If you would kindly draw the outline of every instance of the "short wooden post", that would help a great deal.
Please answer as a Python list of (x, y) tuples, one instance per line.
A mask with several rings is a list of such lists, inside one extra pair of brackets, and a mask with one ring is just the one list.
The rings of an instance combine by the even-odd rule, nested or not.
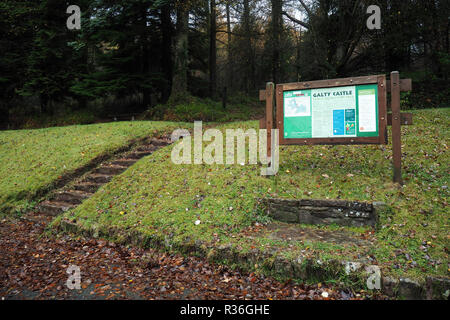
[(270, 160), (272, 153), (272, 140), (273, 118), (273, 109), (274, 87), (274, 83), (269, 82), (266, 86), (266, 119), (267, 141), (267, 147), (268, 157)]
[(400, 98), (400, 76), (398, 71), (396, 71), (391, 73), (391, 98), (392, 120), (392, 143), (393, 155), (394, 177), (394, 182), (403, 185), (402, 172), (402, 161), (401, 138), (401, 121)]

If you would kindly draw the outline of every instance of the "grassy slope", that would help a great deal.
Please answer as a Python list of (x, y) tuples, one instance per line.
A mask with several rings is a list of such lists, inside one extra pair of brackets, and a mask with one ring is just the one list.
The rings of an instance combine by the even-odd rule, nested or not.
[(42, 190), (47, 188), (64, 174), (69, 173), (87, 164), (93, 159), (101, 155), (112, 152), (134, 139), (151, 135), (175, 124), (166, 122), (121, 122), (116, 123), (82, 126), (76, 126), (53, 128), (38, 130), (4, 131), (0, 133), (0, 208), (13, 207), (20, 208), (27, 205), (27, 199), (31, 199)]
[[(399, 188), (391, 182), (392, 174), (390, 146), (350, 146), (282, 147), (280, 171), (276, 177), (264, 178), (259, 175), (259, 166), (203, 166), (174, 165), (170, 160), (170, 148), (163, 149), (142, 160), (102, 189), (92, 198), (72, 212), (66, 214), (85, 227), (111, 226), (130, 231), (136, 229), (163, 239), (168, 237), (176, 243), (198, 239), (223, 243), (232, 243), (244, 250), (251, 248), (274, 247), (285, 249), (285, 254), (296, 254), (308, 250), (324, 259), (339, 258), (353, 260), (362, 255), (372, 255), (388, 274), (422, 278), (426, 274), (448, 275), (449, 217), (447, 209), (449, 167), (448, 148), (450, 109), (415, 111), (415, 126), (403, 127), (405, 160), (404, 167), (405, 188)], [(350, 200), (383, 201), (392, 207), (394, 215), (381, 217), (380, 228), (376, 235), (379, 243), (368, 251), (357, 246), (345, 247), (323, 243), (310, 243), (274, 241), (261, 236), (250, 239), (243, 231), (255, 222), (267, 219), (258, 213), (255, 199), (268, 196), (290, 198), (340, 198)], [(258, 124), (254, 121), (226, 125), (225, 127), (255, 128)], [(367, 230), (353, 229), (352, 231), (362, 233)], [(201, 225), (194, 224), (199, 218)], [(327, 227), (332, 231), (338, 227)]]

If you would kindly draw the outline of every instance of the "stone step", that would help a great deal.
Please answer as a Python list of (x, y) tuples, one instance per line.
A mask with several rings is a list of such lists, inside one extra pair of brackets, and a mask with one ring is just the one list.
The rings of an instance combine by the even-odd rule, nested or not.
[(45, 201), (39, 204), (38, 208), (38, 212), (48, 216), (55, 216), (74, 208), (88, 198), (99, 189), (102, 185), (110, 182), (114, 176), (122, 173), (128, 168), (136, 163), (138, 160), (150, 155), (157, 150), (163, 147), (170, 145), (171, 142), (169, 138), (153, 138), (145, 144), (140, 146), (133, 152), (123, 158), (114, 161), (110, 164), (102, 165), (94, 170), (87, 176), (83, 182), (74, 185), (73, 190), (56, 193), (51, 201)]
[(80, 183), (74, 186), (74, 188), (75, 190), (90, 193), (94, 193), (104, 184), (92, 183)]
[(98, 168), (93, 171), (94, 174), (111, 175), (116, 175), (120, 174), (126, 170), (127, 168), (127, 167), (115, 165), (110, 165), (112, 166), (103, 166)]
[(44, 214), (51, 216), (56, 216), (76, 207), (75, 205), (68, 203), (64, 202), (48, 201), (44, 201), (46, 202), (42, 202), (39, 206), (39, 211)]
[(155, 152), (159, 148), (155, 146), (150, 144), (151, 145), (144, 145), (137, 148), (136, 150), (140, 152)]
[(86, 177), (85, 182), (95, 183), (100, 184), (104, 184), (108, 183), (112, 180), (113, 176), (109, 175), (101, 174), (91, 174)]
[(152, 139), (151, 142), (152, 145), (159, 147), (164, 147), (170, 144), (170, 141), (166, 139)]
[(48, 225), (54, 218), (54, 217), (44, 214), (39, 212), (33, 211), (21, 217), (21, 219), (32, 222), (38, 224)]
[(63, 192), (55, 195), (55, 196), (52, 201), (63, 202), (68, 203), (76, 205), (80, 204), (86, 199), (88, 198), (93, 194), (80, 191), (69, 191), (67, 192)]
[(134, 159), (138, 160), (143, 158), (144, 157), (151, 155), (154, 152), (146, 151), (143, 151), (139, 152), (134, 152), (128, 155), (127, 156), (128, 159)]
[(127, 168), (133, 165), (137, 162), (137, 159), (119, 159), (112, 162), (113, 166), (114, 165), (125, 167), (127, 167)]

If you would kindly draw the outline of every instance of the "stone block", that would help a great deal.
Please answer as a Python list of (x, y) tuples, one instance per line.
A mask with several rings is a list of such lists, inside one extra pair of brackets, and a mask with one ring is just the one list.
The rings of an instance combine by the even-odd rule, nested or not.
[(427, 293), (427, 299), (430, 300), (448, 300), (450, 295), (450, 279), (436, 278), (432, 277), (428, 277), (426, 281)]
[(279, 221), (291, 223), (296, 223), (316, 225), (324, 225), (335, 224), (345, 226), (352, 226), (359, 227), (368, 226), (375, 227), (377, 220), (376, 211), (371, 204), (367, 203), (350, 202), (341, 200), (295, 200), (273, 199), (266, 199), (261, 201), (267, 209), (270, 216)]

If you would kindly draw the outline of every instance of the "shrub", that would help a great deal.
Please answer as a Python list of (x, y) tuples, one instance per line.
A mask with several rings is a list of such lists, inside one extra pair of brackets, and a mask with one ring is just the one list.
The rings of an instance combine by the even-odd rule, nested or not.
[(217, 101), (207, 98), (203, 99), (191, 96), (185, 96), (173, 97), (167, 105), (158, 105), (146, 111), (141, 119), (150, 120), (157, 120), (183, 122), (203, 121), (206, 122), (226, 122), (244, 120), (257, 119), (263, 116), (264, 110), (263, 105), (254, 99), (241, 94), (230, 97), (225, 110), (221, 101)]

